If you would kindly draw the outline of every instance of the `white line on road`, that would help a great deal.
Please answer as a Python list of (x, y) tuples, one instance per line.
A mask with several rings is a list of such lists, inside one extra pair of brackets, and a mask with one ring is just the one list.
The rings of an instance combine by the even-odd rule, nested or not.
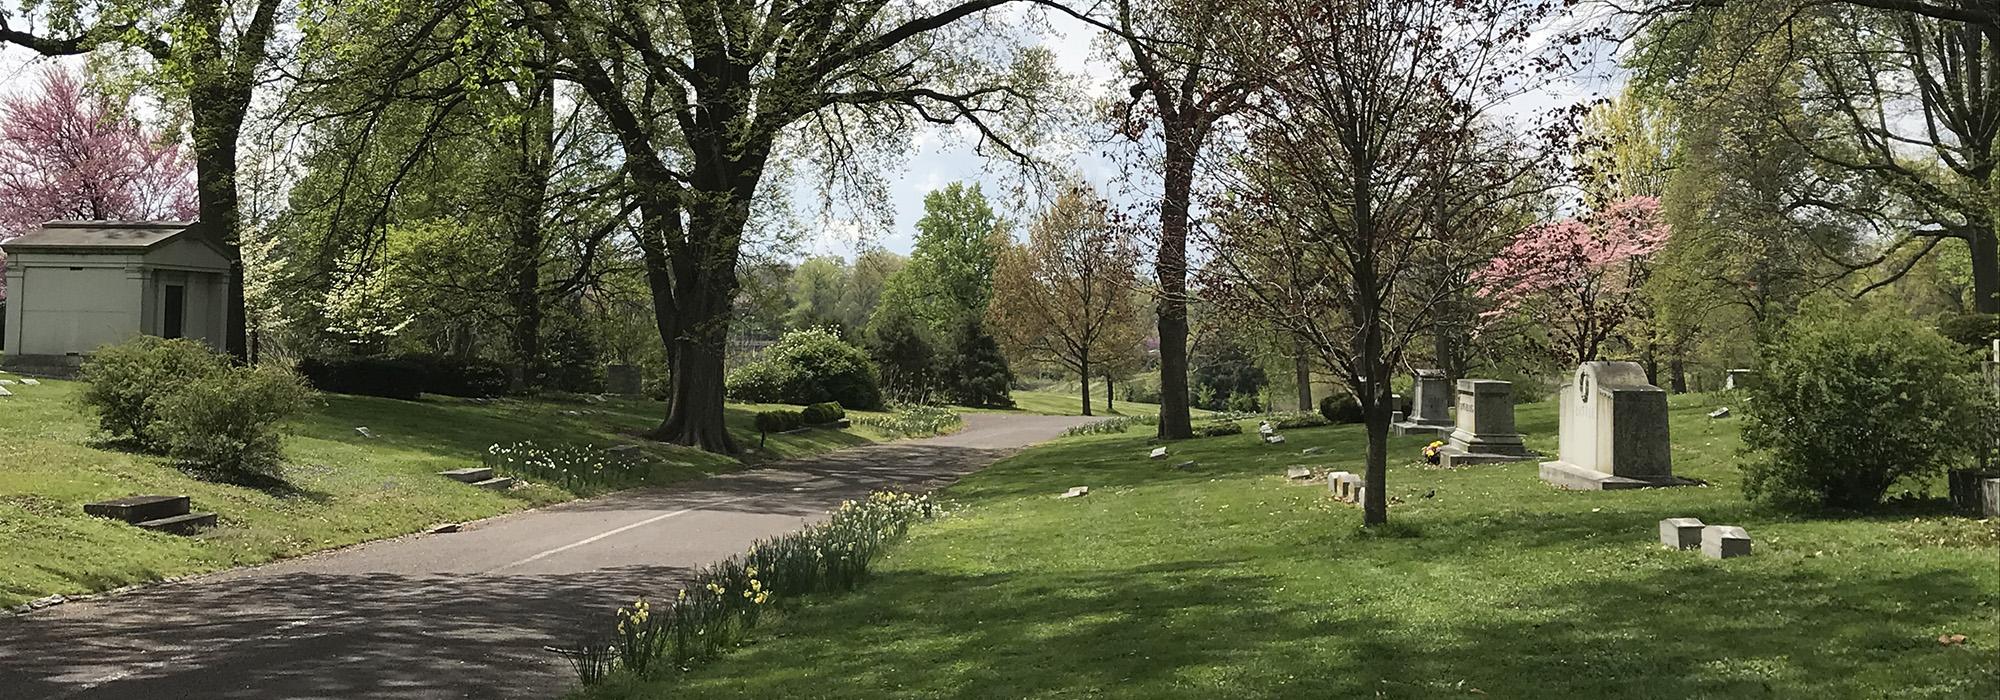
[(765, 494), (754, 494), (707, 502), (700, 505), (662, 514), (620, 527), (565, 545), (547, 550), (513, 562), (483, 572), (479, 575), (489, 574), (525, 565), (568, 550), (587, 545), (624, 532), (649, 525), (663, 520), (714, 506), (750, 499)]

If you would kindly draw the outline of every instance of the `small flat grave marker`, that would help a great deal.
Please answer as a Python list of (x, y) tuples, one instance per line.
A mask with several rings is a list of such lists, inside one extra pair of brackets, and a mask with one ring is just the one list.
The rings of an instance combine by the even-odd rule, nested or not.
[(1264, 442), (1267, 444), (1281, 444), (1285, 443), (1285, 439), (1283, 435), (1272, 434), (1264, 436)]
[(1189, 470), (1199, 465), (1197, 461), (1189, 460), (1191, 461), (1185, 461), (1174, 465), (1174, 468), (1180, 470)]
[(1149, 457), (1151, 459), (1163, 459), (1168, 456), (1168, 450), (1164, 447), (1158, 447), (1151, 450)]
[(365, 438), (373, 439), (377, 437), (368, 427), (364, 426), (354, 428), (356, 433)]
[(1316, 455), (1321, 453), (1324, 451), (1324, 447), (1320, 447), (1319, 446), (1302, 449), (1302, 455)]
[(1668, 547), (1679, 550), (1700, 549), (1705, 525), (1697, 518), (1669, 518), (1659, 521), (1659, 535), (1661, 543)]
[(1296, 467), (1287, 469), (1286, 474), (1286, 478), (1290, 480), (1304, 480), (1312, 478), (1312, 469), (1304, 467)]
[(1274, 434), (1274, 427), (1267, 421), (1260, 421), (1258, 428), (1260, 434), (1268, 436)]
[(1056, 498), (1060, 499), (1067, 499), (1087, 496), (1089, 492), (1089, 487), (1085, 486), (1072, 487)]
[(1711, 419), (1719, 419), (1729, 417), (1731, 414), (1731, 409), (1727, 407), (1721, 407), (1708, 413), (1707, 416)]
[(1702, 529), (1701, 550), (1706, 557), (1717, 559), (1734, 558), (1751, 554), (1751, 539), (1743, 528), (1735, 526), (1718, 526), (1710, 525)]
[(22, 385), (29, 386), (37, 386), (41, 383), (38, 379), (30, 378), (24, 378), (19, 380)]
[(0, 397), (11, 396), (14, 394), (3, 387), (0, 387)]
[(6, 379), (0, 379), (0, 386), (11, 386), (16, 384), (16, 380)]

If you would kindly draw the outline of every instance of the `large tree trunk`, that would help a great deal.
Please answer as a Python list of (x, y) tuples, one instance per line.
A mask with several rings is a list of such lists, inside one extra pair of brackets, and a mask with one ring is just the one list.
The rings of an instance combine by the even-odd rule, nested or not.
[(190, 88), (198, 211), (197, 216), (209, 237), (231, 257), (226, 318), (225, 349), (239, 361), (249, 361), (246, 285), (246, 276), (240, 252), (239, 207), (240, 201), (236, 180), (238, 145), (244, 110), (232, 104), (238, 100), (247, 105), (249, 87), (233, 90), (197, 80)]
[(1090, 387), (1092, 378), (1088, 351), (1079, 354), (1079, 376), (1081, 380), (1081, 394), (1082, 416), (1092, 416), (1091, 395)]
[(2000, 314), (2000, 241), (1991, 226), (1974, 229), (1966, 239), (1970, 252), (1974, 300), (1974, 309), (1979, 313)]
[(1312, 372), (1311, 359), (1303, 343), (1295, 343), (1295, 361), (1294, 365), (1295, 377), (1295, 384), (1298, 402), (1298, 410), (1302, 412), (1310, 412), (1315, 410), (1311, 383), (1312, 379)]
[(545, 316), (541, 296), (541, 266), (544, 243), (543, 216), (553, 166), (555, 145), (554, 134), (553, 78), (543, 75), (521, 83), (524, 114), (517, 129), (515, 146), (519, 164), (509, 196), (513, 205), (513, 233), (508, 263), (512, 270), (508, 300), (513, 319), (511, 332), (516, 361), (513, 382), (515, 391), (531, 390), (541, 385), (541, 353), (540, 334)]
[[(1188, 137), (1184, 134), (1170, 133), (1166, 139), (1165, 186), (1160, 208), (1161, 237), (1156, 262), (1156, 274), (1160, 288), (1158, 315), (1161, 391), (1158, 437), (1165, 439), (1183, 439), (1192, 437), (1188, 387), (1188, 343), (1186, 239), (1195, 153), (1181, 143)], [(1187, 128), (1168, 125), (1169, 132)]]

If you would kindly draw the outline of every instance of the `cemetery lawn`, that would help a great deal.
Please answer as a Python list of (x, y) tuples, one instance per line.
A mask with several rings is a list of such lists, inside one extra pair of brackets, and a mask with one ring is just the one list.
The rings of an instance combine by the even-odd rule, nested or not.
[[(1323, 480), (1295, 485), (1280, 476), (1289, 465), (1358, 471), (1364, 442), (1358, 425), (1288, 431), (1285, 446), (1261, 446), (1253, 434), (1174, 443), (1168, 460), (1146, 460), (1148, 427), (1123, 435), (1070, 438), (1028, 451), (967, 478), (945, 493), (961, 510), (917, 529), (879, 563), (875, 578), (853, 595), (787, 602), (785, 616), (752, 632), (750, 643), (690, 672), (581, 693), (587, 697), (817, 698), (1104, 697), (1129, 698), (1610, 697), (2000, 698), (2000, 523), (1945, 515), (1923, 505), (1868, 517), (1794, 516), (1754, 507), (1741, 497), (1736, 418), (1711, 421), (1703, 413), (1729, 402), (1725, 395), (1693, 395), (1672, 399), (1675, 471), (1710, 482), (1709, 487), (1617, 492), (1563, 492), (1539, 482), (1534, 461), (1446, 471), (1416, 463), (1423, 437), (1396, 438), (1389, 477), (1391, 526), (1364, 532), (1358, 509), (1328, 498)], [(1657, 520), (1680, 515), (1747, 527), (1756, 554), (1722, 562), (1657, 546)], [(1555, 451), (1555, 406), (1521, 406), (1518, 422), (1537, 450)], [(1058, 501), (1053, 495), (1078, 484), (1092, 488), (1088, 497)], [(1963, 645), (1940, 645), (1945, 633), (1970, 637)]]
[[(589, 443), (601, 446), (632, 442), (657, 459), (648, 483), (663, 484), (739, 469), (761, 461), (820, 453), (870, 441), (858, 433), (819, 429), (771, 437), (767, 448), (734, 459), (630, 437), (659, 423), (664, 404), (634, 399), (613, 399), (600, 404), (558, 399), (506, 399), (487, 404), (437, 396), (416, 402), (326, 394), (286, 442), (285, 484), (252, 488), (196, 479), (164, 459), (96, 441), (96, 420), (75, 402), (80, 383), (48, 380), (38, 387), (14, 386), (15, 396), (0, 398), (0, 609), (51, 594), (71, 595), (251, 564), (425, 530), (436, 524), (471, 520), (590, 495), (536, 483), (504, 493), (479, 489), (436, 475), (439, 470), (476, 466), (489, 445), (499, 442)], [(83, 503), (143, 493), (190, 495), (195, 509), (220, 513), (221, 526), (192, 538), (158, 534), (81, 513)], [(748, 408), (732, 406), (728, 418), (740, 441), (753, 448), (758, 444)], [(368, 426), (377, 438), (360, 437), (355, 427)]]

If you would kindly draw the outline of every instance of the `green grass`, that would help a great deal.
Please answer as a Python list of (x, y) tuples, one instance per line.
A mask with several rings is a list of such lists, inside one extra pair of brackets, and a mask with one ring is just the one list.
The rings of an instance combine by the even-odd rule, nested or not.
[[(584, 496), (539, 483), (505, 493), (486, 491), (437, 476), (439, 470), (477, 465), (489, 444), (524, 440), (599, 444), (635, 443), (658, 460), (648, 482), (663, 484), (741, 468), (761, 461), (814, 454), (868, 442), (868, 437), (843, 431), (815, 430), (772, 437), (767, 447), (735, 459), (631, 437), (658, 424), (663, 404), (618, 398), (597, 405), (567, 400), (504, 400), (484, 405), (446, 397), (417, 402), (333, 395), (298, 424), (286, 444), (285, 488), (262, 490), (200, 480), (157, 457), (125, 450), (97, 441), (95, 420), (74, 400), (80, 384), (48, 380), (38, 387), (15, 386), (15, 396), (0, 398), (0, 525), (0, 608), (52, 593), (75, 594), (267, 561), (418, 531), (438, 523), (465, 521)], [(82, 503), (144, 493), (188, 494), (195, 508), (220, 513), (222, 526), (195, 537), (163, 535), (81, 513)], [(732, 406), (728, 422), (745, 446), (757, 445), (749, 409)], [(367, 426), (379, 437), (371, 440), (356, 434), (356, 426)]]
[[(1010, 392), (1015, 404), (1014, 408), (1004, 409), (957, 407), (953, 409), (964, 412), (1009, 413), (1024, 413), (1071, 416), (1081, 415), (1081, 399), (1072, 386), (1069, 391), (1043, 390), (1017, 390)], [(1093, 416), (1112, 417), (1123, 415), (1157, 415), (1160, 410), (1157, 404), (1126, 401), (1121, 397), (1114, 399), (1112, 410), (1105, 409), (1101, 387), (1094, 387), (1091, 403)], [(1207, 415), (1208, 411), (1196, 409), (1192, 412), (1196, 417)]]
[[(1357, 509), (1328, 498), (1323, 481), (1301, 486), (1281, 479), (1288, 465), (1357, 470), (1364, 442), (1355, 425), (1288, 431), (1286, 446), (1265, 447), (1249, 434), (1177, 443), (1166, 461), (1148, 461), (1143, 433), (1073, 438), (1032, 450), (963, 480), (947, 492), (964, 510), (914, 530), (858, 595), (803, 601), (737, 651), (692, 672), (588, 694), (602, 697), (809, 698), (1115, 697), (1119, 698), (1556, 697), (1681, 698), (1695, 697), (2000, 698), (2000, 524), (1916, 510), (1875, 517), (1805, 517), (1764, 510), (1741, 498), (1736, 420), (1711, 421), (1703, 415), (1727, 396), (1676, 396), (1672, 413), (1676, 472), (1710, 482), (1708, 487), (1624, 492), (1564, 492), (1539, 482), (1533, 461), (1445, 471), (1415, 461), (1424, 438), (1396, 438), (1390, 474), (1391, 527), (1362, 530)], [(1657, 520), (1678, 515), (1746, 527), (1755, 540), (1755, 555), (1721, 562), (1657, 546)], [(1555, 450), (1554, 407), (1523, 405), (1518, 416), (1533, 448)], [(1076, 484), (1092, 487), (1087, 498), (1057, 501), (1052, 496)], [(1946, 632), (1969, 635), (1967, 646), (1943, 647), (1935, 639)], [(1190, 458), (1200, 465), (1186, 472), (1168, 466)]]

